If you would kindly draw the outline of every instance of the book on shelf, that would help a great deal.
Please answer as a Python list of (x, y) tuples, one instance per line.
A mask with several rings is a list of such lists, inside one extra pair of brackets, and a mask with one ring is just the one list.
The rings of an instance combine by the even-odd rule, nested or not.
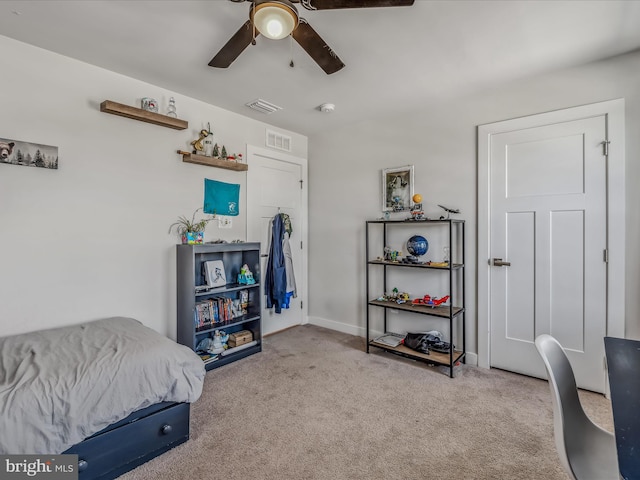
[(207, 364), (217, 360), (219, 355), (215, 354), (211, 354), (206, 352), (198, 352), (199, 357), (200, 357), (205, 364)]
[(207, 301), (204, 301), (196, 303), (195, 308), (195, 319), (197, 327), (204, 327), (212, 325), (212, 319), (210, 307), (209, 303)]
[(198, 329), (205, 327), (209, 327), (216, 324), (231, 321), (235, 316), (233, 306), (233, 299), (228, 297), (215, 297), (196, 303), (195, 307), (194, 318), (195, 327)]
[(233, 300), (228, 297), (215, 297), (207, 300), (210, 308), (212, 323), (220, 323), (228, 321), (233, 319), (234, 317), (232, 309)]

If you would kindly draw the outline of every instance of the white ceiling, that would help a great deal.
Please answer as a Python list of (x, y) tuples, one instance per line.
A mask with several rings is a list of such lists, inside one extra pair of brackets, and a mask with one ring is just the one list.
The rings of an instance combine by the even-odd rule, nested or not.
[[(228, 69), (210, 68), (207, 63), (248, 18), (249, 3), (235, 3), (226, 0), (182, 1), (109, 1), (5, 0), (0, 2), (0, 34), (144, 81), (292, 131), (308, 135), (378, 116), (389, 116), (428, 107), (429, 103), (536, 74), (592, 61), (640, 48), (640, 1), (468, 1), (460, 0), (438, 1), (418, 0), (410, 7), (308, 11), (300, 7), (300, 12), (347, 66), (333, 75), (326, 75), (296, 43), (287, 39), (275, 41), (259, 37), (257, 46), (249, 46)], [(258, 97), (284, 108), (270, 115), (255, 112), (244, 105)], [(335, 103), (336, 109), (333, 114), (322, 113), (315, 108), (323, 103)], [(295, 68), (289, 68), (292, 51)], [(5, 76), (11, 70), (3, 66)]]

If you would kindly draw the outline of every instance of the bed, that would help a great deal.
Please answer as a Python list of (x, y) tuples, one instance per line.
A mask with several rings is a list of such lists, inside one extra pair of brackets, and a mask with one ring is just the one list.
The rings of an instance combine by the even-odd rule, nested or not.
[(188, 440), (190, 404), (198, 399), (202, 391), (205, 370), (202, 360), (189, 348), (178, 344), (131, 318), (115, 317), (82, 324), (0, 338), (0, 454), (56, 454), (65, 453), (78, 455), (78, 469), (81, 480), (113, 478)]

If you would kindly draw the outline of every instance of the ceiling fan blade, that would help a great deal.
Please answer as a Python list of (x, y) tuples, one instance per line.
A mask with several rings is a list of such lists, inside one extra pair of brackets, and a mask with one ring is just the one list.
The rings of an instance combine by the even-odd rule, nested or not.
[[(254, 30), (251, 21), (247, 20), (241, 27), (221, 49), (208, 64), (211, 67), (225, 68), (229, 67), (234, 60), (240, 55), (249, 44), (251, 44), (254, 38)], [(256, 29), (256, 37), (260, 34)]]
[(344, 64), (335, 53), (308, 23), (305, 19), (300, 18), (299, 24), (295, 30), (291, 34), (296, 41), (327, 74), (332, 74), (343, 68)]
[(323, 10), (334, 9), (357, 8), (382, 7), (411, 6), (414, 4), (414, 0), (300, 0), (301, 5), (308, 10)]

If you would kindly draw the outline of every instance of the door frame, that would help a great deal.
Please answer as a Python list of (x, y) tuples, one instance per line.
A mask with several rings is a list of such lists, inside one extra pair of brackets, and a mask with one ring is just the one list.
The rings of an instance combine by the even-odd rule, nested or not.
[[(308, 162), (306, 158), (299, 157), (274, 150), (255, 146), (247, 144), (247, 164), (249, 168), (247, 172), (247, 185), (250, 185), (249, 176), (252, 175), (251, 162), (257, 157), (265, 157), (271, 159), (301, 166), (302, 189), (301, 187), (301, 202), (300, 225), (295, 227), (300, 229), (300, 233), (303, 244), (301, 251), (302, 265), (300, 266), (301, 278), (296, 277), (296, 285), (299, 295), (302, 300), (302, 325), (309, 323), (308, 308), (309, 301), (308, 292), (308, 192), (307, 186), (308, 184)], [(247, 236), (249, 231), (248, 224), (254, 214), (254, 209), (255, 205), (251, 200), (251, 195), (247, 190), (247, 223), (246, 228)], [(264, 292), (263, 287), (261, 287), (261, 295)], [(275, 331), (268, 334), (276, 333)]]
[(602, 115), (606, 116), (607, 139), (610, 143), (607, 161), (607, 244), (608, 253), (607, 274), (607, 310), (606, 329), (607, 335), (624, 338), (625, 334), (625, 133), (624, 123), (625, 107), (624, 98), (564, 109), (482, 125), (478, 126), (478, 179), (477, 188), (478, 196), (477, 283), (478, 321), (478, 366), (490, 369), (491, 297), (490, 268), (490, 224), (491, 220), (490, 201), (490, 153), (492, 136), (502, 133)]

